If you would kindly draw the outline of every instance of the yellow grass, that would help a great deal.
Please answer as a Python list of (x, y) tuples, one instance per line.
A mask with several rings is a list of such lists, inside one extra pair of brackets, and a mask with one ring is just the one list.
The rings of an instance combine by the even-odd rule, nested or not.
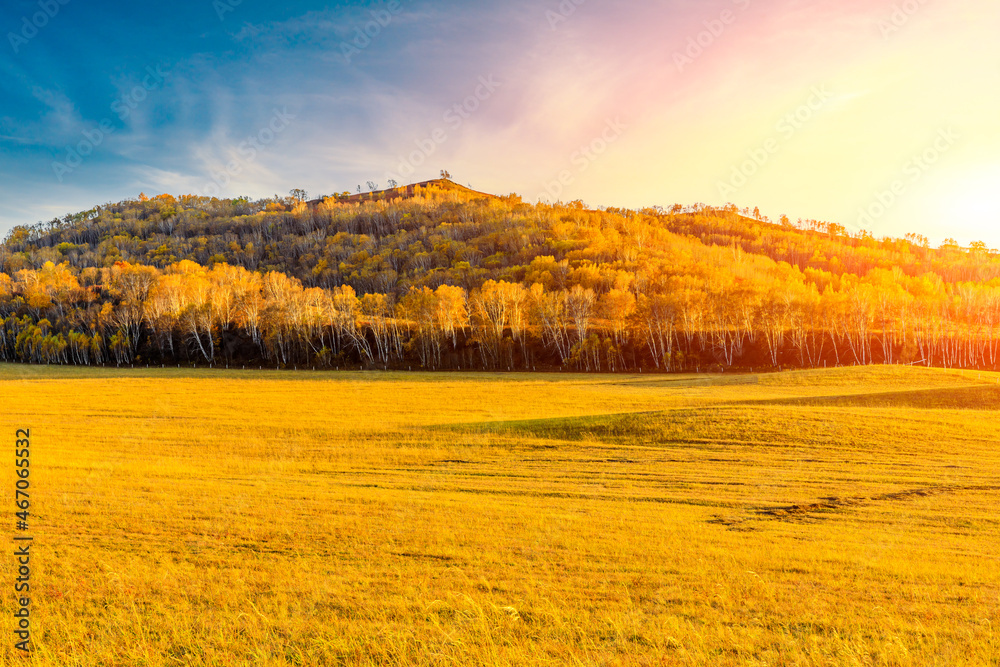
[(95, 370), (0, 366), (0, 431), (10, 444), (2, 478), (6, 552), (13, 552), (13, 430), (32, 428), (33, 626), (36, 652), (24, 661), (12, 647), (13, 556), (0, 558), (0, 581), (5, 597), (0, 650), (3, 665), (1000, 665), (1000, 436), (998, 375), (896, 368), (844, 369), (763, 376), (618, 376)]

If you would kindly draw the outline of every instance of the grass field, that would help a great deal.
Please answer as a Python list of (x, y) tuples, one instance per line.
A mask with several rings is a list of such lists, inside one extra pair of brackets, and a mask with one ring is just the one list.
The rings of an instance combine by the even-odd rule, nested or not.
[(5, 552), (13, 553), (14, 429), (32, 431), (32, 657), (24, 660), (13, 647), (13, 555), (0, 558), (0, 586), (4, 588), (1, 664), (87, 665), (1000, 665), (1000, 375), (905, 368), (843, 369), (758, 376), (619, 376), (96, 370), (0, 366), (0, 431), (11, 445), (3, 474)]

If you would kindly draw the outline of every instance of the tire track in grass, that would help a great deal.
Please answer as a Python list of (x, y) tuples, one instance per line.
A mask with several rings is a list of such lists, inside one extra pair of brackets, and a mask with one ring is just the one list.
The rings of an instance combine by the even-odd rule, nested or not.
[(714, 516), (708, 523), (727, 526), (730, 530), (749, 531), (755, 530), (748, 522), (763, 520), (774, 520), (790, 522), (800, 522), (815, 519), (817, 514), (825, 514), (853, 507), (870, 506), (879, 502), (904, 501), (919, 497), (925, 497), (971, 491), (1000, 491), (1000, 485), (968, 485), (958, 486), (925, 487), (896, 492), (865, 496), (823, 498), (821, 502), (791, 505), (779, 507), (753, 509), (753, 516)]

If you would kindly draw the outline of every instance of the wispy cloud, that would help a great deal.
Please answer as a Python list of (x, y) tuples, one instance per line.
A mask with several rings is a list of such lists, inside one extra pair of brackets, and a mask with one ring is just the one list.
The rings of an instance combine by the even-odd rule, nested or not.
[[(1, 227), (147, 191), (196, 191), (236, 159), (243, 161), (221, 193), (266, 196), (298, 186), (317, 194), (352, 188), (370, 178), (378, 181), (442, 123), (447, 111), (473, 93), (480, 77), (493, 76), (504, 84), (446, 136), (413, 178), (432, 177), (442, 168), (482, 188), (531, 194), (582, 145), (594, 139), (610, 118), (622, 117), (630, 128), (566, 190), (564, 197), (625, 206), (702, 201), (719, 204), (716, 183), (738, 157), (774, 133), (774, 125), (813, 86), (826, 83), (835, 93), (819, 117), (788, 141), (734, 203), (761, 207), (767, 213), (844, 221), (926, 133), (951, 122), (969, 139), (950, 156), (957, 166), (928, 173), (919, 210), (904, 202), (881, 222), (880, 233), (918, 231), (934, 238), (943, 204), (925, 197), (972, 196), (954, 175), (982, 168), (1000, 149), (995, 123), (1000, 52), (990, 31), (1000, 17), (998, 5), (984, 0), (926, 3), (886, 40), (880, 25), (899, 3), (886, 0), (666, 0), (622, 5), (583, 0), (564, 13), (559, 1), (516, 0), (504, 3), (402, 0), (389, 19), (371, 14), (389, 3), (290, 1), (277, 6), (240, 3), (221, 22), (209, 3), (181, 3), (169, 12), (134, 6), (127, 13), (69, 3), (64, 14), (19, 57), (0, 56)], [(63, 185), (53, 181), (51, 163), (84, 131), (111, 117), (116, 130)], [(150, 65), (168, 68), (170, 77), (124, 120), (112, 114), (111, 105), (136, 85)], [(728, 10), (734, 17), (690, 66), (679, 72), (672, 57)], [(277, 109), (287, 109), (296, 119), (250, 161), (239, 147), (266, 126)], [(370, 22), (367, 46), (346, 58), (344, 48)], [(85, 47), (75, 36), (90, 34)]]

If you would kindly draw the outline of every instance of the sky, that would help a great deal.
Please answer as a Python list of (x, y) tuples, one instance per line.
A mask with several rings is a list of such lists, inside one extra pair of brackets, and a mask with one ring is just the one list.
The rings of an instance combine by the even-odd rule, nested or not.
[(590, 206), (738, 205), (777, 219), (818, 219), (883, 236), (924, 235), (935, 245), (948, 238), (1000, 247), (1000, 4), (993, 0), (536, 0), (390, 0), (375, 2), (204, 0), (145, 3), (92, 0), (4, 0), (0, 22), (0, 237), (15, 225), (30, 224), (143, 194), (271, 197), (300, 187), (313, 196), (428, 180), (447, 170), (456, 181), (482, 191), (519, 194), (527, 201), (582, 200)]

